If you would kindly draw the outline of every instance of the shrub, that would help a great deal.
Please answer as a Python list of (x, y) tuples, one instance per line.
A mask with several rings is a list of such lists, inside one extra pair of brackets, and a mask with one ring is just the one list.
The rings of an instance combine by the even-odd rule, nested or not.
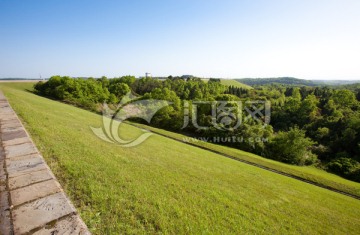
[(329, 162), (327, 166), (330, 171), (336, 174), (338, 174), (346, 177), (352, 175), (352, 174), (360, 169), (360, 166), (358, 162), (352, 159), (345, 157), (341, 157)]
[(299, 129), (296, 127), (291, 129), (287, 132), (280, 132), (267, 144), (266, 155), (269, 159), (270, 158), (287, 163), (298, 165), (309, 165), (314, 164), (317, 160), (317, 156), (310, 151), (310, 147), (315, 143), (309, 138), (305, 137), (305, 131)]

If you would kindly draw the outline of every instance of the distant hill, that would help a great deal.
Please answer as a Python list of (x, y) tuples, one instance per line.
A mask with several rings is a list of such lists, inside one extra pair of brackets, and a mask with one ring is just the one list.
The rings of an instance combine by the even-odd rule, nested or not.
[(360, 82), (359, 80), (309, 80), (301, 79), (290, 77), (280, 77), (276, 78), (251, 78), (233, 79), (241, 83), (251, 86), (258, 85), (279, 84), (298, 86), (331, 86), (346, 85), (358, 83)]
[(348, 85), (360, 83), (360, 80), (311, 80), (314, 82), (319, 85), (328, 85), (332, 86), (331, 85), (335, 86), (342, 85)]
[(250, 86), (259, 85), (265, 85), (277, 83), (278, 84), (290, 85), (307, 86), (314, 86), (319, 85), (310, 80), (307, 80), (290, 77), (281, 77), (277, 78), (252, 78), (234, 79), (239, 82)]

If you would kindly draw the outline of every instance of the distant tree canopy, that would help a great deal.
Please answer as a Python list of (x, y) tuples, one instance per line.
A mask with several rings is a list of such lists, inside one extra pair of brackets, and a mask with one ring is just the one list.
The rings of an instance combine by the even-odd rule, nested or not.
[[(143, 78), (137, 79), (133, 76), (126, 76), (109, 79), (105, 77), (98, 78), (78, 79), (67, 77), (53, 76), (46, 82), (39, 82), (34, 87), (37, 94), (66, 102), (95, 111), (100, 111), (100, 104), (106, 102), (115, 107), (126, 94), (130, 92), (143, 99), (169, 100), (172, 104), (159, 110), (154, 116), (150, 125), (174, 131), (183, 132), (189, 135), (207, 137), (236, 137), (245, 141), (220, 143), (227, 145), (290, 164), (303, 165), (314, 164), (344, 177), (360, 182), (360, 84), (335, 87), (305, 86), (292, 86), (298, 80), (291, 78), (281, 78), (282, 83), (288, 81), (291, 85), (273, 83), (265, 85), (258, 85), (253, 89), (246, 89), (238, 87), (222, 85), (219, 79), (211, 79), (207, 82), (189, 75), (180, 77), (154, 78)], [(228, 101), (235, 102), (240, 101), (244, 103), (251, 100), (271, 101), (271, 120), (270, 125), (264, 126), (252, 119), (242, 122), (237, 129), (226, 131), (220, 129), (236, 121), (229, 118), (217, 128), (210, 125), (213, 121), (210, 106), (198, 104), (197, 111), (197, 125), (211, 127), (207, 129), (199, 129), (191, 122), (183, 130), (184, 120), (184, 101), (188, 104), (190, 111), (196, 102), (207, 101)], [(247, 114), (243, 112), (236, 114), (246, 120)], [(258, 139), (267, 141), (253, 141)]]

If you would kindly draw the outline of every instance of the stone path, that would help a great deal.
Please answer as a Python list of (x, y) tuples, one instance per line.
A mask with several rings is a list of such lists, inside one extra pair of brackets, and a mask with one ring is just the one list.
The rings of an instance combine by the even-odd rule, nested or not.
[(60, 185), (35, 146), (26, 131), (16, 114), (12, 109), (4, 96), (0, 90), (0, 235), (15, 234), (34, 234), (38, 235), (53, 234), (90, 234), (86, 226), (77, 213), (74, 207), (63, 191)]

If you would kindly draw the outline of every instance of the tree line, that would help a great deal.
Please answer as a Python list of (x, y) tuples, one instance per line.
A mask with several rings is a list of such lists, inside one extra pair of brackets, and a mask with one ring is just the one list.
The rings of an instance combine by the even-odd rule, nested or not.
[[(48, 81), (37, 83), (34, 87), (37, 94), (76, 105), (97, 112), (101, 111), (101, 104), (105, 102), (116, 107), (124, 95), (131, 92), (141, 99), (154, 99), (171, 101), (172, 105), (164, 108), (155, 114), (149, 125), (194, 136), (211, 137), (239, 137), (245, 140), (240, 142), (229, 142), (221, 143), (269, 158), (290, 164), (301, 165), (314, 165), (349, 179), (360, 182), (360, 115), (359, 90), (358, 85), (335, 88), (302, 86), (298, 87), (276, 84), (257, 86), (251, 90), (222, 85), (219, 79), (211, 79), (207, 82), (195, 77), (174, 77), (170, 76), (166, 79), (146, 78), (137, 79), (133, 76), (126, 76), (109, 79), (105, 77), (98, 78), (76, 79), (64, 76), (53, 76)], [(224, 101), (245, 103), (252, 100), (269, 101), (271, 105), (271, 120), (269, 125), (248, 117), (248, 113), (235, 111), (235, 115), (240, 115), (242, 122), (238, 128), (221, 130), (227, 126), (235, 125), (237, 119), (227, 117), (228, 111), (220, 110), (218, 115), (223, 117), (218, 127), (214, 127), (211, 107), (198, 101)], [(192, 111), (193, 104), (197, 104), (197, 125), (210, 127), (201, 130), (191, 122), (184, 129), (184, 102), (189, 103), (188, 108)], [(246, 141), (246, 140), (262, 139), (268, 141)], [(189, 112), (190, 120), (193, 112)]]

